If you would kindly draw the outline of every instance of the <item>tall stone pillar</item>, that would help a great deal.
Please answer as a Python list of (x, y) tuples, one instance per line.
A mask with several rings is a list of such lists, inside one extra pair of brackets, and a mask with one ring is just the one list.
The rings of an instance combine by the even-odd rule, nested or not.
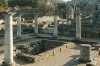
[(4, 63), (3, 61), (2, 66), (15, 66), (13, 59), (13, 24), (12, 26), (13, 20), (12, 22), (13, 18), (12, 16), (15, 14), (11, 12), (9, 12), (5, 14), (5, 31), (4, 44)]
[(35, 15), (34, 22), (35, 20), (35, 25), (34, 29), (35, 35), (38, 35), (38, 15)]
[(71, 7), (71, 19), (74, 19), (74, 10), (72, 6)]
[(55, 15), (54, 18), (54, 29), (53, 36), (56, 37), (58, 36), (58, 32), (57, 23), (57, 15)]
[(17, 37), (21, 37), (21, 15), (17, 15)]
[(77, 9), (76, 14), (76, 37), (77, 39), (81, 39), (81, 21), (80, 10), (80, 6), (77, 6), (76, 11)]

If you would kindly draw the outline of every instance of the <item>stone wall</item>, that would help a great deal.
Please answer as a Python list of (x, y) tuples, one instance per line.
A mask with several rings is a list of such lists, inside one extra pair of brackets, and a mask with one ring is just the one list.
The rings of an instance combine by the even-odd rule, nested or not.
[(55, 48), (62, 45), (63, 44), (65, 44), (63, 42), (54, 40), (48, 40), (50, 41), (46, 40), (42, 40), (42, 42), (44, 46), (43, 46), (45, 51), (47, 51), (51, 49)]
[[(17, 58), (20, 58), (26, 61), (29, 61), (29, 62), (36, 62), (45, 59), (51, 56), (56, 55), (64, 51), (66, 51), (67, 50), (67, 48), (71, 48), (71, 47), (74, 47), (75, 45), (74, 43), (71, 42), (64, 43), (59, 41), (51, 41), (52, 40), (48, 41), (48, 40), (44, 40), (39, 44), (41, 46), (36, 48), (38, 48), (37, 51), (34, 51), (34, 52), (37, 52), (38, 51), (39, 52), (41, 50), (41, 51), (44, 51), (45, 50), (45, 52), (43, 52), (36, 55), (32, 55), (32, 54), (26, 54), (26, 53), (18, 53), (16, 54)], [(31, 45), (31, 47), (35, 45)], [(42, 49), (38, 49), (42, 47)], [(32, 49), (35, 49), (36, 47)], [(23, 48), (23, 46), (21, 46)], [(28, 46), (29, 44), (27, 45)], [(32, 53), (33, 53), (33, 50)], [(44, 46), (44, 45), (46, 45)], [(42, 43), (42, 44), (41, 44)], [(38, 45), (37, 46), (38, 46)], [(43, 47), (42, 46), (43, 46)]]
[[(86, 26), (86, 25), (83, 26), (82, 24), (82, 31), (81, 29), (82, 35), (81, 33), (82, 37), (93, 38), (100, 38), (100, 30), (98, 25), (98, 27), (94, 25), (93, 26), (89, 25)], [(70, 24), (72, 25), (59, 24), (58, 29), (58, 34), (64, 36), (74, 36), (75, 38), (76, 34), (76, 25)]]
[(48, 40), (50, 41), (46, 40), (41, 40), (43, 41), (33, 42), (32, 42), (28, 44), (21, 45), (16, 47), (16, 51), (20, 52), (19, 51), (22, 53), (30, 54), (34, 55), (38, 55), (37, 54), (42, 52), (47, 51), (54, 48), (62, 45), (63, 44), (65, 43), (59, 41), (55, 41), (51, 40), (53, 41)]
[(15, 52), (28, 54), (36, 55), (42, 52), (43, 52), (42, 49), (42, 43), (41, 45), (40, 41), (36, 41), (38, 42), (33, 42), (26, 44), (18, 46), (17, 46), (15, 50), (17, 51)]

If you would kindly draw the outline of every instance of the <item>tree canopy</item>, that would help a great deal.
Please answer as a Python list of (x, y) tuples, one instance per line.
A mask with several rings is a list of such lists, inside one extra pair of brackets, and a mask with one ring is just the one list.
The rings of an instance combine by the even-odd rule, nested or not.
[[(15, 1), (11, 1), (7, 2), (9, 3), (9, 6), (13, 7), (17, 5), (20, 6), (32, 6), (34, 9), (39, 3), (40, 2), (44, 1), (45, 2), (49, 1), (53, 3), (57, 3), (57, 0), (13, 0)], [(58, 0), (58, 2), (59, 2), (59, 1)]]
[(5, 10), (8, 6), (8, 2), (7, 4), (6, 0), (0, 0), (0, 12), (5, 11)]
[(7, 2), (9, 3), (9, 6), (13, 7), (17, 5), (20, 6), (32, 6), (34, 8), (37, 6), (40, 1), (44, 1), (42, 0), (13, 0), (15, 1), (11, 1)]
[(62, 2), (58, 2), (60, 3), (57, 3), (57, 8), (60, 9), (66, 10), (66, 3)]
[(6, 0), (0, 0), (0, 7), (8, 7), (8, 2), (7, 4)]
[(37, 5), (38, 10), (42, 12), (43, 15), (46, 15), (48, 12), (49, 16), (55, 8), (54, 9), (54, 5), (45, 3), (44, 1), (40, 2), (39, 1), (38, 7)]

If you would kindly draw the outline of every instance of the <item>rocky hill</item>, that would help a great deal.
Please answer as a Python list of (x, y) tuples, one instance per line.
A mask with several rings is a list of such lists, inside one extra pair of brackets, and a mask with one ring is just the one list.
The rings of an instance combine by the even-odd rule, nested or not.
[(96, 9), (96, 8), (100, 10), (100, 2), (97, 0), (74, 0), (67, 2), (66, 5), (68, 7), (71, 5), (75, 5), (80, 4), (80, 5), (82, 8), (82, 10), (92, 10)]

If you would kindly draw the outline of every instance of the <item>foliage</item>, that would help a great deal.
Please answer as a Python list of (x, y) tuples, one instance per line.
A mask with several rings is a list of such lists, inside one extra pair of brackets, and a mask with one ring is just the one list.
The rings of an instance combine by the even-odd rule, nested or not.
[(8, 2), (7, 4), (6, 0), (0, 0), (0, 7), (8, 7)]
[(32, 6), (34, 9), (39, 3), (40, 2), (45, 1), (45, 2), (49, 1), (53, 3), (57, 3), (57, 0), (13, 0), (15, 1), (11, 1), (7, 2), (9, 3), (9, 6), (13, 7), (17, 5), (20, 6)]
[(51, 5), (47, 5), (47, 2), (46, 4), (43, 0), (42, 2), (39, 2), (38, 6), (38, 10), (41, 11), (43, 15), (47, 15), (45, 14), (47, 13), (51, 14), (54, 9), (55, 9), (53, 5), (49, 4)]
[(66, 10), (66, 3), (62, 2), (58, 2), (60, 3), (57, 3), (57, 8), (60, 9)]
[(7, 0), (0, 0), (0, 12), (5, 11), (7, 9), (8, 5), (9, 4), (5, 1)]
[(44, 1), (42, 0), (13, 0), (15, 1), (11, 1), (7, 2), (10, 4), (8, 5), (12, 7), (17, 5), (20, 6), (32, 6), (34, 8), (37, 6), (40, 1)]

